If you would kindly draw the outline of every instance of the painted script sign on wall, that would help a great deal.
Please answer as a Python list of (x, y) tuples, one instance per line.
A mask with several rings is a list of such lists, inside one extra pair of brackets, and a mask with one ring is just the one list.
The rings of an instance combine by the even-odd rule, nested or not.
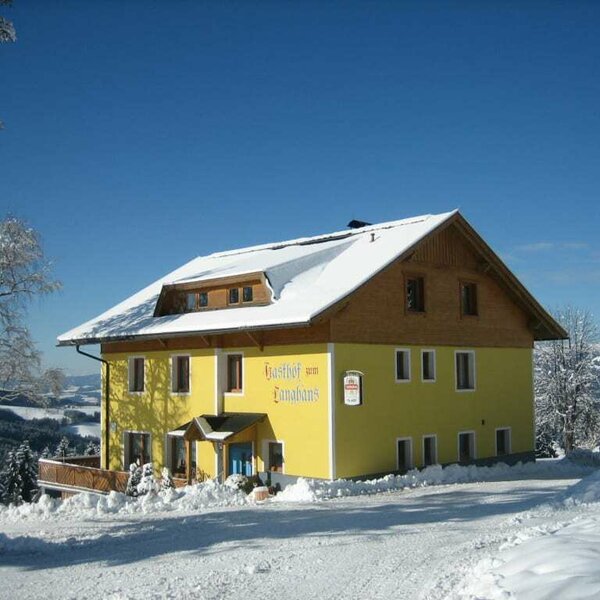
[(300, 403), (317, 402), (320, 396), (320, 391), (319, 387), (314, 385), (314, 381), (311, 381), (311, 377), (317, 376), (320, 372), (318, 366), (306, 366), (300, 361), (295, 362), (289, 362), (275, 363), (265, 362), (264, 371), (264, 375), (267, 381), (274, 383), (272, 390), (274, 402)]

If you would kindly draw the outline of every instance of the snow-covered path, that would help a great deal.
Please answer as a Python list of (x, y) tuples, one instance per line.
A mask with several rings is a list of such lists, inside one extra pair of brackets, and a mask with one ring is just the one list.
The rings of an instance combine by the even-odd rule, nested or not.
[[(450, 592), (469, 568), (523, 529), (569, 515), (530, 515), (526, 523), (515, 515), (552, 499), (556, 494), (578, 480), (573, 478), (500, 481), (433, 487), (300, 505), (287, 503), (213, 509), (194, 514), (166, 513), (89, 518), (85, 520), (59, 519), (4, 522), (0, 525), (0, 598), (140, 598), (165, 597), (230, 598), (251, 597), (274, 598), (440, 598)], [(10, 539), (10, 548), (2, 553), (2, 533)], [(579, 507), (571, 511), (592, 510)]]

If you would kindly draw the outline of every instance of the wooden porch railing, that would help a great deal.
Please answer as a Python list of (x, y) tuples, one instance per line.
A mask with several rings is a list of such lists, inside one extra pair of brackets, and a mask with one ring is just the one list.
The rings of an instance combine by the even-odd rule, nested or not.
[(64, 486), (71, 488), (80, 488), (103, 493), (107, 493), (113, 490), (125, 493), (128, 479), (128, 472), (112, 471), (65, 462), (59, 460), (39, 459), (38, 485), (42, 487), (57, 488)]
[[(86, 490), (106, 494), (113, 490), (119, 492), (125, 493), (129, 476), (128, 472), (101, 469), (87, 464), (98, 465), (99, 457), (68, 457), (65, 461), (53, 459), (39, 459), (38, 486), (53, 489), (72, 489), (76, 491)], [(183, 487), (188, 483), (185, 479), (173, 478), (175, 487)]]

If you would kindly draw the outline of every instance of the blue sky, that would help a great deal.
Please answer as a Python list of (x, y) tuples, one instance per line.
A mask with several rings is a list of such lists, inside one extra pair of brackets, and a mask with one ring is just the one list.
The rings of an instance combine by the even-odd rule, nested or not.
[(352, 218), (376, 222), (458, 208), (547, 308), (571, 302), (600, 315), (600, 207), (600, 2), (320, 2), (70, 1), (14, 0), (14, 6), (0, 11), (15, 22), (19, 42), (0, 46), (0, 117), (7, 127), (0, 134), (0, 217), (12, 212), (39, 230), (64, 290), (31, 306), (31, 329), (48, 363), (74, 373), (95, 372), (96, 365), (75, 355), (75, 349), (54, 349), (56, 335), (92, 317), (194, 256), (218, 250), (340, 229)]

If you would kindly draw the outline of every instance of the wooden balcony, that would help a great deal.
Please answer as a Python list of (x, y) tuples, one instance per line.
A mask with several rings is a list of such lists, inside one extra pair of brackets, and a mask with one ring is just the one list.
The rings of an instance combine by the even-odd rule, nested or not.
[[(89, 492), (104, 495), (112, 491), (125, 493), (129, 473), (122, 471), (112, 471), (99, 468), (99, 457), (67, 457), (65, 461), (53, 459), (39, 459), (38, 486), (42, 489), (60, 492), (65, 497), (82, 492)], [(187, 484), (185, 479), (173, 479), (175, 487), (181, 487)]]

